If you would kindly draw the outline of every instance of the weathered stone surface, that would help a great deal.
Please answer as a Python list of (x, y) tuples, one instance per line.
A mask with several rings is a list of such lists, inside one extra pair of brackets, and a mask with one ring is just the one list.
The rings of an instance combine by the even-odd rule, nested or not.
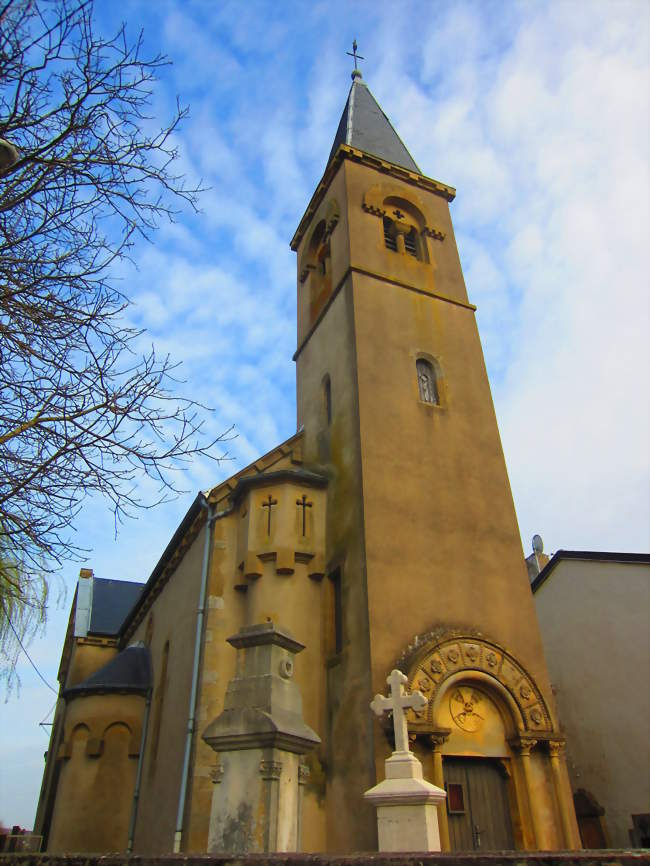
[(501, 866), (584, 866), (638, 866), (642, 863), (650, 863), (650, 850), (619, 850), (552, 852), (515, 851), (480, 853), (394, 853), (359, 853), (347, 855), (304, 854), (298, 853), (235, 855), (171, 855), (156, 857), (118, 855), (88, 856), (35, 854), (0, 854), (0, 866), (259, 866), (264, 863), (273, 866), (355, 866), (362, 864), (373, 866)]
[(227, 689), (223, 711), (206, 729), (202, 737), (218, 754), (207, 849), (213, 853), (236, 852), (296, 851), (300, 848), (302, 793), (300, 781), (300, 757), (320, 742), (318, 735), (303, 722), (301, 692), (293, 680), (294, 666), (293, 657), (304, 648), (289, 632), (269, 622), (243, 628), (228, 641), (237, 649), (237, 670)]

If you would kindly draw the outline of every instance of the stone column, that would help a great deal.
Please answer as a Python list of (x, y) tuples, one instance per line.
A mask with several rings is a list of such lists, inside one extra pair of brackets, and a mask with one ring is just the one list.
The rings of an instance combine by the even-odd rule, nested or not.
[[(449, 735), (449, 731), (445, 732), (439, 731), (431, 735), (430, 740), (433, 747), (433, 782), (439, 789), (444, 789), (444, 779), (442, 753), (442, 747)], [(441, 848), (442, 851), (451, 851), (448, 817), (446, 805), (446, 801), (443, 801), (437, 805), (438, 813), (438, 818)]]
[(565, 744), (562, 740), (548, 742), (555, 794), (560, 814), (564, 838), (564, 844), (567, 849), (574, 849), (581, 846), (576, 844), (573, 815), (574, 811), (573, 803), (567, 803), (566, 788), (563, 778), (562, 767)]
[(540, 818), (538, 814), (536, 799), (534, 795), (534, 788), (530, 763), (530, 758), (531, 752), (538, 740), (521, 737), (514, 745), (519, 754), (522, 767), (524, 772), (526, 791), (533, 828), (534, 841), (536, 848), (539, 848), (540, 842), (543, 836), (540, 823)]
[(205, 730), (203, 738), (220, 756), (213, 778), (214, 785), (207, 850), (211, 853), (244, 853), (299, 850), (301, 795), (301, 756), (316, 746), (321, 740), (305, 723), (302, 716), (302, 702), (298, 686), (293, 680), (293, 657), (305, 648), (287, 632), (266, 621), (259, 625), (245, 627), (227, 641), (238, 650), (236, 676), (229, 682), (224, 702), (224, 710)]
[(302, 820), (303, 804), (305, 787), (308, 782), (310, 775), (310, 769), (308, 765), (304, 763), (300, 763), (298, 769), (298, 782), (299, 786), (298, 795), (298, 807), (297, 850), (301, 851), (302, 839)]

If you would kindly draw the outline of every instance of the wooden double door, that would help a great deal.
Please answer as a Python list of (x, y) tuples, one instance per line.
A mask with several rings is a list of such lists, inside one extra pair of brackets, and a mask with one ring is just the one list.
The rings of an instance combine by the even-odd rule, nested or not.
[(443, 766), (447, 799), (448, 820), (451, 849), (455, 851), (489, 851), (514, 849), (514, 844), (508, 793), (508, 782), (507, 775), (500, 761), (492, 759), (444, 757)]

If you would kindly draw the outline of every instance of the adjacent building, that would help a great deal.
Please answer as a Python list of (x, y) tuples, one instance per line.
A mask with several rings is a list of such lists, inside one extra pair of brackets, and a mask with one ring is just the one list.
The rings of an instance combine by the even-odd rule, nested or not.
[(645, 554), (558, 550), (531, 581), (548, 667), (567, 743), (568, 764), (583, 847), (650, 847), (650, 556)]

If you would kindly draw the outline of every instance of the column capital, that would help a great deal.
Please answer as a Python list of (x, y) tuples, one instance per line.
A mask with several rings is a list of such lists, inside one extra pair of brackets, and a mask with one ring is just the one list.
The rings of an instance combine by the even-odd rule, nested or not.
[(445, 729), (441, 728), (429, 734), (429, 739), (434, 751), (435, 752), (440, 751), (443, 745), (447, 740), (451, 732), (451, 729)]
[(556, 739), (558, 740), (549, 740), (548, 745), (549, 753), (551, 757), (558, 757), (563, 754), (565, 750), (566, 744), (565, 740)]
[(526, 736), (520, 736), (510, 740), (510, 745), (523, 757), (529, 757), (538, 740), (534, 738)]

